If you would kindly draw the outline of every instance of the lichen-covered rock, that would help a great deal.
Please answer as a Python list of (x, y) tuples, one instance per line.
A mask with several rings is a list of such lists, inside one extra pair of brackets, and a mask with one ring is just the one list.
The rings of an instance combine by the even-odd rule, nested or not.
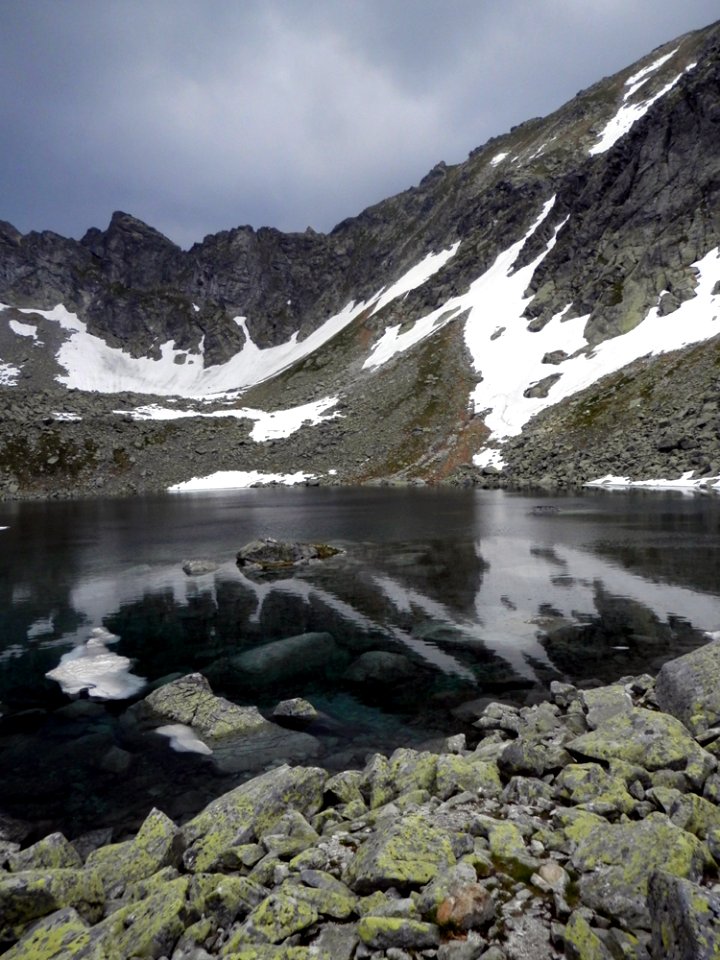
[(362, 895), (376, 889), (386, 889), (392, 886), (402, 888), (423, 886), (431, 880), (438, 871), (453, 865), (456, 861), (448, 835), (435, 827), (420, 815), (410, 815), (401, 820), (393, 820), (378, 826), (373, 834), (359, 847), (355, 856), (348, 866), (345, 878), (351, 888)]
[(250, 734), (265, 726), (268, 722), (255, 707), (241, 707), (213, 693), (209, 683), (200, 673), (193, 673), (165, 685), (151, 692), (138, 707), (149, 711), (156, 720), (163, 723), (181, 723), (191, 727), (201, 735), (210, 738), (222, 738), (230, 735)]
[(361, 775), (360, 786), (363, 795), (367, 800), (370, 810), (384, 805), (395, 797), (395, 786), (392, 779), (388, 758), (381, 754), (374, 754), (368, 761)]
[(571, 960), (613, 960), (612, 955), (600, 938), (580, 912), (576, 911), (571, 914), (566, 926), (564, 934), (566, 956)]
[(570, 764), (558, 774), (555, 783), (558, 796), (571, 802), (577, 807), (602, 815), (617, 815), (629, 813), (635, 805), (635, 800), (628, 792), (624, 781), (607, 773), (598, 763)]
[(417, 790), (424, 790), (432, 792), (435, 785), (436, 773), (438, 758), (436, 754), (401, 747), (395, 750), (389, 760), (389, 772), (397, 796)]
[(286, 722), (295, 721), (309, 723), (318, 717), (318, 712), (314, 706), (308, 701), (302, 698), (298, 697), (279, 702), (273, 710), (271, 715), (273, 719), (279, 719)]
[(226, 928), (239, 918), (243, 918), (267, 896), (268, 890), (249, 877), (229, 876), (222, 874), (196, 874), (193, 878), (190, 889), (190, 897), (196, 901), (201, 914), (211, 916), (216, 924)]
[(671, 821), (684, 830), (693, 834), (705, 840), (710, 832), (720, 830), (720, 808), (715, 804), (695, 794), (690, 793), (685, 795), (677, 794), (670, 808), (669, 814)]
[(329, 778), (326, 784), (325, 789), (331, 801), (344, 803), (348, 803), (355, 800), (363, 800), (363, 796), (361, 790), (361, 784), (363, 781), (363, 773), (358, 770), (352, 770), (348, 771), (342, 771)]
[(486, 797), (498, 797), (502, 791), (502, 785), (497, 764), (492, 761), (485, 761), (471, 755), (466, 757), (446, 754), (437, 757), (436, 780), (436, 795), (445, 800), (458, 792), (467, 791)]
[(651, 919), (652, 941), (652, 956), (666, 960), (716, 960), (720, 955), (720, 898), (688, 880), (680, 879), (660, 870), (651, 874), (648, 890), (648, 907)]
[(358, 899), (350, 890), (338, 881), (339, 887), (330, 886), (316, 887), (309, 886), (289, 879), (279, 887), (279, 892), (309, 904), (321, 915), (338, 920), (345, 920), (349, 918), (355, 913)]
[(98, 944), (108, 953), (111, 960), (128, 960), (132, 958), (157, 958), (170, 955), (175, 944), (187, 926), (199, 919), (199, 909), (187, 898), (191, 880), (185, 877), (171, 881), (149, 897), (121, 908), (95, 926), (91, 933), (92, 942)]
[(341, 956), (329, 953), (325, 950), (312, 947), (263, 944), (239, 946), (230, 953), (226, 948), (221, 955), (231, 960), (342, 960)]
[(243, 944), (254, 943), (280, 944), (289, 937), (309, 927), (316, 922), (319, 916), (318, 911), (307, 901), (280, 891), (276, 891), (263, 900), (251, 913), (241, 927), (231, 937), (225, 947), (225, 953), (231, 953)]
[(288, 809), (297, 810), (307, 818), (318, 812), (322, 806), (323, 792), (327, 774), (320, 768), (291, 767), (283, 765), (238, 787), (215, 800), (181, 829), (188, 848), (184, 860), (187, 867), (198, 872), (212, 870), (222, 863), (223, 856), (229, 849), (255, 841), (267, 833)]
[(404, 950), (421, 950), (439, 946), (440, 939), (439, 929), (436, 925), (411, 919), (388, 917), (366, 916), (359, 921), (358, 933), (364, 945), (377, 950), (387, 950), (393, 948)]
[(697, 838), (674, 825), (664, 814), (654, 813), (641, 821), (599, 825), (591, 830), (579, 843), (571, 859), (572, 866), (581, 874), (579, 883), (581, 898), (591, 908), (612, 916), (620, 917), (631, 925), (647, 929), (650, 921), (646, 900), (649, 877), (654, 870), (661, 868), (674, 876), (694, 880), (700, 879), (705, 867), (712, 862), (707, 849)]
[(720, 724), (720, 641), (714, 641), (669, 662), (662, 667), (656, 680), (655, 693), (660, 709), (678, 718), (693, 734), (698, 735)]
[(74, 957), (82, 957), (82, 960), (109, 960), (100, 946), (91, 946), (88, 926), (74, 908), (66, 908), (50, 915), (35, 923), (19, 941), (2, 955), (4, 960), (63, 960), (70, 960)]
[(68, 868), (80, 868), (83, 864), (75, 848), (61, 833), (52, 833), (24, 850), (8, 855), (8, 867), (11, 872), (47, 868), (51, 869)]
[(166, 866), (177, 866), (180, 862), (184, 846), (181, 833), (175, 824), (161, 811), (154, 808), (144, 821), (134, 840), (102, 847), (90, 853), (86, 862), (88, 867), (95, 869), (101, 878), (105, 889), (109, 891), (117, 887), (148, 878)]
[(633, 705), (631, 698), (623, 686), (618, 683), (606, 686), (581, 691), (579, 696), (587, 711), (586, 721), (590, 729), (595, 729), (611, 717), (619, 713), (629, 712)]
[(527, 879), (537, 870), (540, 865), (539, 861), (530, 854), (525, 845), (521, 832), (515, 824), (508, 821), (498, 821), (490, 827), (489, 836), (490, 852), (494, 859), (500, 863), (502, 867), (518, 878)]
[(650, 771), (666, 768), (683, 771), (693, 785), (702, 786), (706, 778), (716, 765), (715, 759), (695, 742), (683, 724), (674, 717), (640, 708), (634, 708), (629, 711), (613, 715), (594, 730), (570, 741), (566, 746), (569, 751), (582, 757), (607, 761), (617, 759), (642, 766)]
[(94, 923), (99, 919), (105, 902), (105, 893), (98, 873), (90, 869), (63, 869), (24, 870), (13, 874), (0, 875), (0, 942), (13, 940), (20, 936), (32, 921), (67, 907), (74, 907), (87, 922)]
[(266, 832), (262, 838), (262, 843), (267, 852), (281, 858), (292, 858), (320, 840), (319, 835), (298, 810), (291, 809), (281, 816), (272, 827), (270, 832)]

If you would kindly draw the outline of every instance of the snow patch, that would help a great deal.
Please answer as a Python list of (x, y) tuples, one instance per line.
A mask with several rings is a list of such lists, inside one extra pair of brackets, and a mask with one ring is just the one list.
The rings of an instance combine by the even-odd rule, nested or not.
[(0, 360), (0, 386), (15, 386), (21, 371), (18, 367)]
[(625, 477), (609, 475), (587, 482), (584, 486), (614, 490), (640, 488), (655, 490), (679, 490), (685, 492), (714, 490), (720, 493), (720, 476), (694, 478), (694, 471), (683, 472), (680, 478), (672, 479), (657, 479), (635, 480)]
[(283, 410), (268, 412), (251, 408), (238, 408), (206, 412), (195, 410), (184, 410), (172, 409), (153, 404), (142, 406), (129, 411), (123, 410), (114, 410), (116, 414), (131, 416), (134, 420), (172, 420), (197, 417), (204, 418), (223, 418), (250, 419), (255, 421), (249, 437), (257, 442), (288, 437), (306, 424), (314, 425), (341, 416), (338, 412), (328, 413), (339, 401), (339, 397), (327, 397), (303, 405)]
[(698, 65), (694, 62), (690, 64), (673, 79), (648, 99), (635, 103), (629, 103), (630, 98), (642, 87), (649, 77), (650, 73), (654, 72), (674, 55), (673, 51), (630, 78), (626, 83), (629, 88), (623, 97), (623, 103), (614, 117), (610, 119), (601, 133), (596, 144), (590, 148), (589, 154), (593, 156), (607, 151), (623, 136), (629, 131), (636, 121), (642, 117), (654, 103), (670, 91), (679, 81), (683, 75)]
[(415, 322), (410, 329), (400, 334), (401, 325), (395, 325), (387, 328), (380, 339), (374, 344), (371, 354), (363, 364), (363, 369), (371, 369), (380, 366), (397, 354), (405, 351), (441, 328), (458, 315), (458, 307), (449, 311), (444, 307)]
[[(21, 309), (20, 313), (38, 315), (57, 324), (68, 336), (58, 351), (56, 359), (67, 372), (56, 379), (69, 388), (106, 393), (130, 392), (196, 398), (242, 390), (272, 377), (317, 350), (339, 333), (362, 312), (372, 306), (374, 312), (423, 283), (443, 266), (457, 250), (459, 241), (448, 250), (425, 257), (385, 291), (381, 290), (365, 302), (351, 302), (300, 342), (296, 331), (286, 343), (266, 348), (259, 348), (250, 337), (245, 316), (234, 318), (246, 337), (241, 350), (224, 364), (204, 367), (204, 340), (200, 344), (198, 353), (189, 355), (187, 350), (178, 350), (172, 340), (160, 345), (160, 358), (134, 357), (123, 350), (111, 347), (100, 338), (88, 332), (86, 324), (60, 304), (51, 310)], [(0, 362), (0, 385), (13, 385), (20, 371), (11, 365)]]
[(51, 414), (54, 420), (60, 422), (78, 422), (82, 420), (82, 416), (79, 414), (71, 412), (59, 411), (55, 411)]
[(490, 161), (491, 166), (497, 166), (508, 156), (508, 152), (500, 152), (494, 156)]
[(430, 253), (421, 261), (408, 271), (397, 281), (381, 293), (374, 305), (371, 316), (378, 312), (393, 300), (405, 295), (412, 290), (420, 286), (441, 269), (455, 254), (461, 242), (458, 241), (446, 250), (438, 253)]
[(292, 474), (265, 473), (254, 471), (219, 471), (208, 476), (181, 482), (168, 487), (168, 492), (192, 492), (212, 490), (244, 489), (262, 484), (274, 484), (291, 485), (302, 484), (315, 475), (299, 471)]
[(31, 338), (37, 341), (38, 336), (36, 327), (30, 324), (26, 324), (13, 320), (9, 320), (9, 327), (16, 335), (27, 338)]

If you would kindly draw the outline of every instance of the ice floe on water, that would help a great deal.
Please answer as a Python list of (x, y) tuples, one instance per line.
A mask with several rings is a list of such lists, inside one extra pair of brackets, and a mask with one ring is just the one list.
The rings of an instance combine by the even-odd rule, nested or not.
[(177, 752), (188, 752), (206, 755), (210, 755), (213, 753), (212, 749), (203, 742), (196, 734), (192, 727), (179, 723), (162, 726), (155, 729), (155, 733), (168, 738), (170, 742), (170, 747)]
[(314, 477), (314, 474), (306, 473), (299, 471), (291, 474), (271, 473), (265, 473), (254, 471), (220, 471), (204, 477), (194, 478), (173, 485), (167, 488), (169, 492), (186, 492), (218, 490), (243, 489), (263, 484), (273, 484), (292, 485), (301, 484)]
[(132, 674), (130, 670), (132, 664), (129, 658), (114, 653), (108, 649), (108, 645), (117, 642), (119, 638), (102, 627), (93, 629), (88, 640), (62, 656), (59, 665), (46, 673), (47, 677), (58, 682), (63, 692), (69, 695), (76, 695), (86, 690), (92, 699), (113, 700), (126, 699), (135, 695), (145, 686), (145, 679)]

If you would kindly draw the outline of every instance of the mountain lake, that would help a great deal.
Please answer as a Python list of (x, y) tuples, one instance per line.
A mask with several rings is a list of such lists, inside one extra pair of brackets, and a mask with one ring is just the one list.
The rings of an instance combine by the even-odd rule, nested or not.
[[(0, 503), (0, 813), (36, 822), (38, 835), (60, 828), (71, 838), (95, 827), (113, 827), (119, 840), (156, 805), (180, 822), (249, 776), (286, 760), (341, 769), (363, 766), (368, 755), (405, 746), (430, 747), (461, 731), (471, 744), (479, 733), (472, 725), (488, 702), (534, 703), (544, 698), (553, 679), (589, 686), (660, 669), (662, 663), (708, 641), (707, 632), (720, 631), (720, 497), (669, 493), (591, 491), (570, 495), (422, 488), (267, 488), (125, 499)], [(214, 692), (242, 705), (256, 705), (267, 718), (281, 700), (304, 697), (319, 711), (308, 727), (283, 718), (275, 736), (248, 750), (221, 744), (201, 754), (134, 721), (132, 708), (154, 685), (197, 671), (209, 679)], [(271, 575), (251, 574), (235, 565), (236, 550), (256, 537), (327, 542), (343, 549), (338, 556)], [(210, 571), (192, 577), (183, 571), (183, 560), (210, 560)], [(288, 644), (279, 641), (310, 633), (316, 636)]]

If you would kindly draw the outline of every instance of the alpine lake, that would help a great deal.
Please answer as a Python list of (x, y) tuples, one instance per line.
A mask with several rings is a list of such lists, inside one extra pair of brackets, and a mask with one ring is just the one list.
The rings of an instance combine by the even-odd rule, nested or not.
[[(179, 823), (248, 777), (287, 760), (339, 769), (363, 766), (369, 754), (407, 746), (431, 748), (461, 731), (471, 745), (479, 736), (472, 724), (493, 699), (529, 705), (545, 698), (553, 679), (589, 686), (658, 670), (662, 663), (708, 641), (707, 632), (720, 631), (720, 497), (672, 493), (590, 491), (569, 496), (475, 489), (273, 488), (86, 501), (0, 504), (0, 813), (32, 821), (39, 836), (60, 828), (71, 838), (97, 827), (111, 827), (120, 840), (156, 805)], [(319, 713), (299, 734), (286, 719), (271, 744), (257, 750), (180, 751), (170, 738), (134, 724), (132, 706), (161, 683), (195, 672), (207, 677), (214, 693), (271, 715), (278, 702), (303, 696)], [(336, 557), (269, 574), (250, 573), (234, 562), (238, 548), (258, 537), (329, 543), (342, 549)], [(91, 636), (100, 654), (95, 685), (75, 690), (62, 671), (88, 654)], [(192, 577), (183, 571), (183, 560), (210, 560), (210, 571)], [(312, 632), (296, 646), (277, 642)]]

